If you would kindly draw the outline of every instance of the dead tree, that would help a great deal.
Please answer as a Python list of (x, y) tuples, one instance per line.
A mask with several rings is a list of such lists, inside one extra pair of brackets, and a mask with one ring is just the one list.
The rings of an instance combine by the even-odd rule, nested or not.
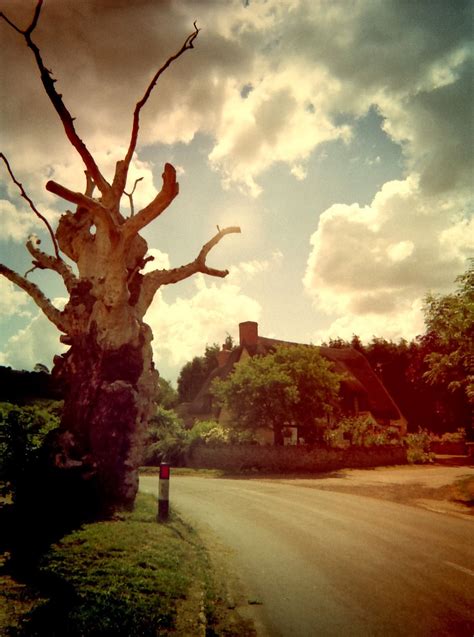
[[(64, 309), (58, 309), (34, 283), (4, 265), (0, 265), (0, 273), (27, 293), (61, 333), (60, 341), (69, 346), (67, 353), (54, 359), (54, 374), (63, 380), (65, 387), (65, 402), (54, 460), (58, 468), (80, 468), (83, 478), (93, 484), (102, 512), (133, 505), (138, 486), (137, 469), (140, 458), (142, 434), (154, 407), (158, 375), (154, 367), (151, 344), (153, 336), (144, 316), (159, 288), (185, 279), (196, 273), (225, 278), (229, 271), (210, 268), (206, 262), (207, 254), (226, 234), (241, 232), (237, 226), (220, 230), (204, 245), (195, 259), (182, 267), (142, 272), (147, 260), (147, 244), (139, 232), (162, 214), (179, 193), (175, 168), (168, 163), (164, 166), (162, 188), (147, 206), (126, 218), (119, 207), (125, 191), (129, 168), (137, 144), (141, 112), (159, 78), (174, 61), (192, 48), (199, 32), (196, 25), (179, 50), (158, 69), (135, 108), (132, 120), (130, 139), (125, 157), (117, 162), (112, 182), (107, 180), (76, 130), (75, 122), (56, 87), (52, 73), (45, 65), (33, 35), (41, 15), (42, 0), (38, 0), (30, 25), (24, 30), (2, 13), (0, 17), (23, 38), (34, 57), (45, 90), (62, 123), (66, 135), (85, 166), (85, 192), (76, 192), (54, 181), (47, 181), (46, 189), (74, 206), (74, 210), (64, 212), (54, 232), (16, 179), (5, 155), (1, 157), (11, 177), (34, 212), (45, 221), (53, 243), (54, 253), (48, 254), (40, 248), (37, 237), (30, 237), (26, 246), (32, 257), (34, 268), (52, 270), (62, 278), (70, 297)], [(61, 256), (66, 254), (76, 266), (72, 269)]]

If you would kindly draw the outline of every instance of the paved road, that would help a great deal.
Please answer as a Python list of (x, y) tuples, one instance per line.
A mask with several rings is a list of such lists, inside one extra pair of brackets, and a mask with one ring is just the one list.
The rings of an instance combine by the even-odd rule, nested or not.
[[(317, 483), (284, 482), (220, 479), (174, 476), (171, 483), (171, 503), (181, 514), (234, 552), (233, 564), (246, 588), (247, 597), (261, 600), (261, 616), (269, 637), (363, 636), (474, 635), (474, 521), (463, 519), (372, 498), (317, 489)], [(156, 492), (157, 477), (141, 479), (141, 489)]]

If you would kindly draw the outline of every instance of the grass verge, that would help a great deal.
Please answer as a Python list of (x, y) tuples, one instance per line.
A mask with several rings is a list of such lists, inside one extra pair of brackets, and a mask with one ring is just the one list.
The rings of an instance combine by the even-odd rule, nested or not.
[(461, 478), (454, 483), (451, 488), (451, 499), (456, 502), (461, 503), (469, 507), (474, 507), (474, 476), (467, 476)]
[(139, 494), (134, 512), (121, 515), (116, 519), (87, 525), (63, 538), (49, 549), (25, 586), (12, 580), (3, 593), (11, 607), (16, 607), (15, 620), (4, 625), (5, 634), (15, 637), (143, 637), (172, 634), (191, 635), (204, 634), (203, 626), (214, 605), (215, 589), (207, 555), (194, 532), (174, 516), (168, 524), (156, 524), (156, 504), (153, 497)]

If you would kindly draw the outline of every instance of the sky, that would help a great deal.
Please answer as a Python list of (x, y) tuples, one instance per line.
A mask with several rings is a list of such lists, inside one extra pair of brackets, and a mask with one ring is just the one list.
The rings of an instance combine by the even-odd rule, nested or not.
[[(204, 351), (205, 344), (222, 343), (228, 333), (237, 339), (239, 321), (258, 320), (261, 335), (316, 345), (331, 338), (412, 338), (424, 331), (422, 307), (425, 294), (451, 292), (474, 252), (473, 171), (473, 3), (460, 0), (180, 0), (46, 0), (34, 38), (83, 139), (107, 177), (128, 146), (133, 109), (158, 67), (180, 47), (196, 21), (200, 31), (193, 50), (187, 52), (163, 75), (142, 112), (139, 142), (130, 172), (129, 187), (141, 176), (134, 198), (135, 210), (147, 204), (161, 187), (163, 164), (170, 161), (177, 169), (181, 193), (164, 214), (144, 231), (156, 267), (177, 266), (194, 259), (218, 226), (239, 225), (243, 234), (226, 236), (208, 258), (209, 265), (231, 271), (225, 280), (200, 276), (159, 290), (145, 319), (153, 329), (155, 363), (163, 377), (173, 380), (185, 362)], [(83, 165), (63, 134), (60, 122), (43, 91), (33, 59), (21, 36), (0, 20), (0, 108), (1, 150), (39, 209), (55, 224), (68, 205), (45, 191), (44, 184), (51, 178), (74, 190), (84, 190)], [(64, 351), (56, 331), (25, 293), (0, 278), (0, 364), (31, 370), (39, 362), (51, 367), (54, 354)], [(52, 248), (44, 230), (0, 166), (0, 261), (23, 274), (32, 266), (24, 244), (31, 232), (41, 237), (43, 250)], [(0, 9), (23, 29), (30, 23), (35, 0), (0, 0)], [(37, 270), (29, 275), (61, 308), (66, 293), (56, 274)], [(129, 214), (128, 199), (121, 200), (125, 216)]]

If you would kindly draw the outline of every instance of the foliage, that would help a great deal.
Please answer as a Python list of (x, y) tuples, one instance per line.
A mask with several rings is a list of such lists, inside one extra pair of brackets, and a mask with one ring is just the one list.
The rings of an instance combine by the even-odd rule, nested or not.
[(216, 420), (197, 421), (191, 429), (186, 429), (181, 421), (174, 411), (158, 407), (157, 412), (150, 423), (148, 431), (143, 460), (145, 465), (156, 466), (165, 461), (176, 467), (184, 465), (187, 453), (193, 446), (201, 444), (223, 445), (228, 444), (250, 444), (254, 442), (253, 433), (248, 431), (238, 431), (220, 424)]
[(427, 430), (419, 428), (417, 432), (409, 433), (405, 436), (404, 441), (407, 447), (407, 459), (410, 464), (420, 464), (432, 462), (434, 458), (434, 454), (430, 452), (431, 436)]
[(178, 403), (179, 399), (177, 392), (172, 385), (171, 382), (159, 376), (158, 387), (158, 399), (157, 401), (160, 406), (166, 409), (171, 409), (175, 407)]
[[(211, 372), (217, 367), (217, 355), (221, 349), (217, 342), (210, 346), (207, 344), (203, 355), (194, 357), (193, 360), (185, 364), (181, 370), (177, 380), (178, 394), (180, 402), (190, 402), (194, 399)], [(224, 344), (225, 349), (231, 351), (235, 347), (234, 342), (231, 336), (227, 334)]]
[(15, 498), (18, 486), (22, 480), (37, 461), (47, 434), (59, 426), (59, 421), (62, 404), (57, 402), (46, 403), (21, 407), (7, 403), (0, 403), (0, 494), (5, 495), (9, 493)]
[(223, 445), (228, 444), (251, 444), (255, 442), (253, 431), (239, 431), (221, 424), (214, 420), (196, 422), (188, 434), (189, 445), (193, 446), (197, 444)]
[(328, 346), (338, 348), (353, 347), (365, 356), (375, 373), (380, 379), (408, 421), (409, 429), (415, 429), (419, 426), (438, 432), (454, 430), (461, 425), (468, 426), (471, 418), (471, 411), (466, 399), (461, 392), (451, 392), (445, 384), (431, 385), (425, 375), (428, 370), (428, 364), (426, 360), (435, 348), (435, 334), (421, 336), (410, 342), (401, 339), (397, 342), (374, 336), (369, 343), (363, 344), (355, 334), (350, 342), (339, 338), (329, 341)]
[(217, 368), (217, 360), (216, 356), (220, 349), (218, 343), (211, 346), (206, 346), (204, 355), (194, 357), (193, 360), (184, 365), (179, 374), (177, 382), (178, 394), (180, 402), (191, 402), (196, 396), (202, 385), (213, 369)]
[(332, 413), (336, 406), (340, 381), (341, 377), (331, 370), (330, 363), (321, 357), (317, 349), (309, 346), (279, 346), (272, 354), (245, 359), (238, 363), (226, 380), (218, 379), (213, 383), (212, 390), (220, 404), (231, 411), (234, 423), (238, 428), (247, 429), (269, 428), (274, 431), (276, 444), (283, 444), (283, 427), (298, 425), (305, 430), (305, 438), (308, 442), (316, 433), (316, 420)]
[(359, 416), (360, 417), (346, 417), (338, 420), (336, 424), (325, 429), (324, 434), (324, 441), (331, 447), (359, 446), (368, 447), (379, 446), (391, 444), (400, 444), (400, 439), (398, 429), (394, 427), (383, 427), (374, 422), (371, 418)]
[(150, 421), (147, 433), (143, 460), (146, 465), (158, 465), (162, 462), (168, 462), (176, 466), (180, 466), (183, 464), (188, 444), (188, 436), (183, 424), (174, 411), (158, 406), (156, 413)]
[(430, 294), (425, 299), (424, 311), (427, 330), (425, 340), (429, 340), (432, 350), (425, 358), (429, 368), (425, 373), (425, 377), (430, 384), (439, 386), (446, 385), (451, 392), (463, 392), (470, 404), (474, 405), (474, 372), (473, 368), (474, 354), (474, 260), (472, 260), (469, 269), (462, 275), (456, 279), (459, 285), (455, 293), (442, 296)]
[(446, 432), (441, 435), (437, 435), (431, 434), (431, 440), (435, 441), (446, 442), (465, 442), (466, 438), (466, 432), (465, 428), (459, 428), (454, 432)]
[(59, 400), (61, 397), (61, 390), (58, 383), (47, 371), (44, 365), (37, 364), (34, 371), (16, 370), (9, 367), (0, 366), (0, 401), (11, 402), (17, 404), (25, 404), (40, 399)]

